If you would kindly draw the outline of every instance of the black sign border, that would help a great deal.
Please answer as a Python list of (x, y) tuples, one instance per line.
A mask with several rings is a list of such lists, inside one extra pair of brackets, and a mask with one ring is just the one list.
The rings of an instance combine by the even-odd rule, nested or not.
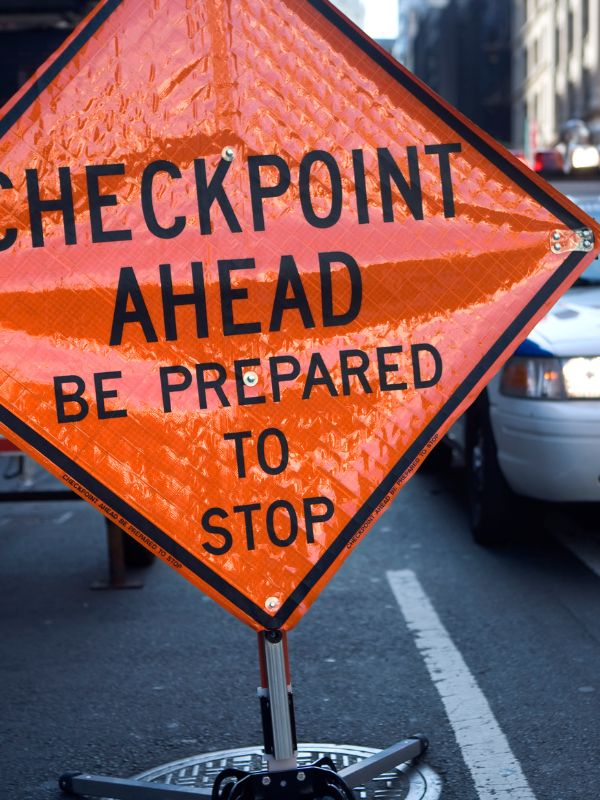
[[(5, 407), (0, 404), (0, 422), (62, 471), (140, 530), (175, 559), (249, 618), (267, 630), (281, 628), (328, 570), (428, 443), (482, 379), (486, 372), (509, 347), (532, 318), (570, 276), (586, 254), (581, 251), (569, 254), (547, 282), (482, 358), (373, 493), (281, 606), (273, 617), (230, 584), (87, 471)], [(502, 155), (483, 137), (428, 89), (395, 62), (326, 0), (304, 0), (356, 45), (373, 61), (522, 189), (573, 231), (585, 224), (517, 166)], [(72, 40), (30, 85), (0, 120), (0, 137), (4, 136), (120, 5), (124, 0), (107, 0), (79, 31)]]

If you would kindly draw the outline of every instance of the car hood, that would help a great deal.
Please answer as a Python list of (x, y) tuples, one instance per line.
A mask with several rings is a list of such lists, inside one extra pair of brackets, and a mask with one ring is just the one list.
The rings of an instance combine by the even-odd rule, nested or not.
[(518, 350), (518, 354), (533, 354), (563, 357), (576, 356), (600, 356), (600, 286), (573, 287), (555, 304), (547, 315), (541, 320)]

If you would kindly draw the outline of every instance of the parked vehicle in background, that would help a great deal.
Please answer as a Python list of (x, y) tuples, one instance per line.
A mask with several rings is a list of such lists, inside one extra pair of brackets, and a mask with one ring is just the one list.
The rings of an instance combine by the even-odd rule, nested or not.
[(563, 156), (559, 150), (555, 149), (539, 150), (534, 153), (534, 158), (533, 167), (534, 171), (544, 176), (555, 176), (561, 174), (564, 168), (564, 163)]
[[(484, 391), (448, 434), (447, 441), (463, 454), (466, 468), (467, 499), (471, 529), (477, 542), (487, 545), (501, 543), (514, 528), (519, 516), (515, 510), (522, 497), (551, 502), (597, 503), (600, 511), (600, 261), (596, 260), (538, 324)], [(594, 218), (600, 220), (600, 197), (595, 200), (571, 198)]]
[(510, 152), (524, 164), (529, 167), (531, 166), (529, 160), (526, 155), (524, 151), (520, 149), (511, 149)]
[(580, 119), (570, 119), (562, 125), (560, 133), (560, 141), (556, 148), (563, 160), (563, 172), (568, 175), (585, 174), (597, 174), (600, 168), (600, 152), (598, 145), (596, 132)]
[[(0, 434), (0, 501), (15, 502), (44, 502), (53, 500), (80, 499), (78, 495), (69, 491), (56, 482), (56, 486), (38, 491), (39, 487), (38, 483), (41, 475), (48, 478), (43, 469), (9, 440)], [(125, 565), (129, 567), (145, 567), (151, 565), (154, 560), (154, 554), (139, 543), (131, 536), (122, 532), (123, 557)]]
[(21, 452), (18, 447), (8, 440), (4, 436), (0, 435), (0, 476), (7, 481), (16, 481), (20, 490), (25, 490), (32, 486), (35, 467), (34, 463)]
[(600, 154), (598, 150), (594, 145), (588, 144), (581, 144), (573, 147), (572, 151), (568, 153), (565, 162), (565, 172), (591, 171), (596, 172), (600, 164)]

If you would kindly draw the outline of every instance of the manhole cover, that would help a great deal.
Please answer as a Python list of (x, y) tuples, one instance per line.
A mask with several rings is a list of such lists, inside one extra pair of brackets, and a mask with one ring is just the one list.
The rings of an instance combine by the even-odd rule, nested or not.
[[(198, 788), (211, 789), (216, 776), (224, 769), (232, 767), (248, 771), (255, 771), (267, 769), (262, 746), (256, 746), (208, 753), (177, 761), (154, 768), (135, 776), (139, 780)], [(365, 785), (354, 789), (357, 800), (437, 800), (441, 793), (441, 781), (437, 774), (424, 764), (415, 765), (403, 764), (382, 774)], [(316, 744), (298, 744), (298, 762), (300, 766), (308, 765), (325, 756), (329, 756), (340, 770), (376, 753), (378, 749), (348, 745)]]

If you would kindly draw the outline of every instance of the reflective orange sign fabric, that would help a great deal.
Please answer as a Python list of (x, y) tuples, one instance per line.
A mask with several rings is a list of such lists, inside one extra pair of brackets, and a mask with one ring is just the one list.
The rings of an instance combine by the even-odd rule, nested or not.
[(587, 227), (598, 237), (594, 223), (426, 89), (322, 0), (108, 0), (95, 11), (4, 111), (0, 130), (1, 430), (74, 489), (239, 618), (255, 628), (292, 627), (428, 451), (540, 317), (597, 253), (568, 250), (573, 231)]

